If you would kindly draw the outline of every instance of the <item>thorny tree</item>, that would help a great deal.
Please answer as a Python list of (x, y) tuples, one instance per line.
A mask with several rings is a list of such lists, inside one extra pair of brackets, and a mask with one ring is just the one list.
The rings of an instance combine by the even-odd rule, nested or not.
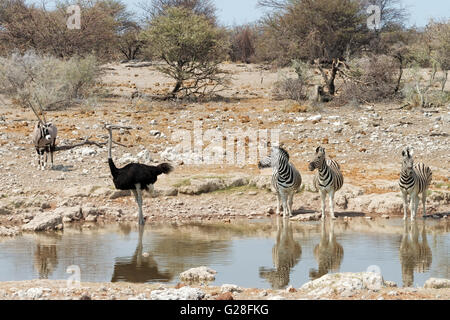
[(195, 14), (188, 10), (180, 8), (170, 8), (165, 15), (160, 16), (153, 20), (148, 30), (144, 33), (144, 37), (152, 47), (157, 57), (164, 61), (165, 65), (159, 68), (161, 72), (176, 80), (176, 84), (172, 91), (173, 96), (181, 92), (183, 96), (195, 95), (204, 95), (208, 93), (216, 92), (225, 86), (227, 82), (227, 76), (220, 70), (219, 65), (226, 55), (226, 39), (222, 30), (213, 26), (207, 18)]

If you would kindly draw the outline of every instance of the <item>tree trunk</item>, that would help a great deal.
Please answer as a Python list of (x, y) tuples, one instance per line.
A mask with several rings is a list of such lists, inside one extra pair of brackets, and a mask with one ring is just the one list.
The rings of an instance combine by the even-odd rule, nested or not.
[(173, 94), (177, 93), (180, 89), (182, 85), (182, 81), (181, 80), (177, 80), (177, 82), (172, 92), (172, 94)]
[(335, 94), (335, 79), (341, 63), (342, 62), (338, 59), (333, 59), (330, 77), (329, 77), (320, 65), (320, 62), (316, 62), (316, 64), (319, 69), (321, 73), (327, 88), (328, 92), (329, 95), (334, 96)]
[(340, 64), (340, 60), (338, 59), (333, 59), (331, 73), (330, 77), (327, 82), (326, 84), (327, 84), (328, 93), (332, 96), (336, 95), (335, 94), (335, 80), (337, 73), (339, 69)]
[(446, 83), (448, 79), (448, 75), (449, 71), (447, 69), (444, 73), (444, 79), (442, 80), (442, 84), (441, 91), (444, 92)]
[(403, 75), (403, 56), (400, 54), (396, 55), (395, 58), (397, 58), (399, 62), (399, 75), (394, 93), (397, 93), (399, 91), (402, 77)]
[(331, 73), (329, 80), (327, 84), (328, 92), (330, 95), (334, 96), (335, 92), (335, 80), (339, 67), (339, 63), (334, 61), (333, 61)]

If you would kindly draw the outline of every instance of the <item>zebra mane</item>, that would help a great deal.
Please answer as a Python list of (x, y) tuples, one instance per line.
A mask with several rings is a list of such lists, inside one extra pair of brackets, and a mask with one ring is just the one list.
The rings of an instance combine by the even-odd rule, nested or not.
[(289, 153), (283, 148), (279, 146), (277, 147), (276, 147), (283, 156), (286, 157), (289, 161)]

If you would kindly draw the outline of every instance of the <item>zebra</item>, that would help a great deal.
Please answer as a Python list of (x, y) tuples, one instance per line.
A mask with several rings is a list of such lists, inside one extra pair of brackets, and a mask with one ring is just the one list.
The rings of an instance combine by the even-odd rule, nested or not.
[(411, 219), (414, 220), (417, 212), (419, 201), (419, 193), (422, 193), (423, 215), (425, 218), (426, 214), (426, 203), (427, 191), (432, 179), (432, 172), (430, 168), (422, 163), (414, 164), (411, 148), (407, 147), (402, 151), (402, 165), (399, 184), (403, 199), (404, 220), (407, 220), (408, 194), (410, 197), (410, 203)]
[(258, 164), (258, 169), (272, 167), (273, 171), (272, 178), (272, 185), (276, 192), (277, 196), (277, 215), (281, 215), (281, 205), (283, 208), (283, 216), (286, 217), (286, 215), (290, 217), (292, 213), (293, 196), (301, 186), (302, 180), (301, 176), (293, 164), (289, 162), (289, 155), (287, 151), (281, 147), (273, 147), (269, 156), (261, 160)]
[(314, 178), (314, 186), (320, 193), (321, 199), (321, 203), (322, 219), (326, 218), (325, 217), (325, 205), (326, 195), (329, 194), (330, 203), (330, 207), (331, 215), (332, 219), (336, 219), (334, 212), (334, 198), (335, 192), (342, 188), (344, 180), (342, 173), (341, 173), (339, 164), (335, 161), (331, 159), (326, 159), (325, 149), (319, 146), (316, 150), (316, 154), (314, 160), (310, 162), (309, 166), (309, 170), (313, 171), (318, 168), (318, 174)]

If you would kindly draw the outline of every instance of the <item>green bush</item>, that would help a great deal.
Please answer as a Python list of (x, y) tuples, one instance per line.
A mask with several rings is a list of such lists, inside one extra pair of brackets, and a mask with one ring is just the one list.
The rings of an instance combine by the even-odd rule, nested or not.
[(215, 91), (227, 84), (227, 78), (218, 66), (226, 56), (228, 45), (224, 31), (214, 26), (208, 19), (203, 16), (195, 14), (191, 11), (181, 8), (174, 7), (167, 10), (166, 14), (155, 18), (148, 29), (143, 33), (143, 37), (152, 49), (152, 53), (158, 58), (164, 61), (165, 65), (158, 70), (174, 79), (176, 84), (172, 92), (173, 96), (180, 93), (185, 96), (210, 93)]

